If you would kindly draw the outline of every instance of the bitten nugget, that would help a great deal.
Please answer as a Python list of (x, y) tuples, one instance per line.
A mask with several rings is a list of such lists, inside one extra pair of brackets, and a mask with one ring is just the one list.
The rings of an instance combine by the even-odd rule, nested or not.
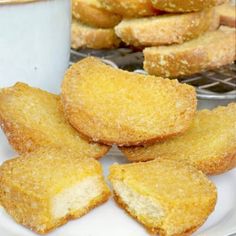
[(72, 3), (72, 11), (74, 18), (75, 18), (85, 24), (96, 27), (101, 28), (112, 28), (120, 22), (121, 18), (119, 15), (110, 12), (104, 9), (101, 4), (98, 0), (73, 0)]
[(194, 12), (204, 10), (202, 9), (208, 8), (225, 3), (228, 0), (151, 0), (152, 3), (155, 8), (163, 11), (170, 12)]
[(195, 113), (196, 105), (196, 96), (194, 88), (188, 85), (179, 83), (175, 80), (171, 80), (150, 76), (146, 76), (116, 69), (104, 64), (100, 60), (90, 57), (75, 64), (66, 72), (62, 87), (62, 101), (64, 105), (65, 113), (70, 123), (80, 132), (95, 141), (107, 144), (128, 145), (138, 145), (144, 143), (151, 143), (184, 132), (190, 125)]
[(22, 83), (17, 83), (15, 86), (0, 90), (0, 123), (10, 143), (14, 148), (14, 149), (20, 153), (30, 152), (38, 148), (48, 146), (64, 148), (68, 150), (79, 154), (83, 157), (89, 157), (98, 158), (104, 155), (109, 150), (108, 146), (91, 143), (81, 137), (77, 131), (67, 122), (62, 111), (61, 101), (59, 96), (34, 88)]
[(236, 27), (236, 6), (232, 4), (228, 3), (229, 4), (224, 4), (216, 7), (216, 12), (219, 14), (220, 18), (220, 24), (223, 25), (231, 27)]
[(178, 14), (166, 14), (158, 16), (142, 18), (130, 19), (124, 19), (120, 24), (115, 27), (115, 32), (126, 44), (136, 46), (155, 46), (173, 44), (175, 43), (180, 44), (186, 41), (197, 37), (206, 32), (210, 27), (214, 18), (214, 8), (194, 13)]
[(71, 47), (74, 49), (84, 48), (99, 49), (106, 49), (117, 48), (121, 42), (119, 38), (117, 37), (113, 28), (109, 29), (96, 28), (88, 26), (79, 22), (79, 21), (74, 20), (72, 21), (71, 32), (71, 39), (72, 37)]
[(134, 17), (151, 16), (156, 15), (160, 12), (154, 8), (151, 2), (151, 0), (106, 0), (99, 0), (103, 7), (109, 11), (117, 14), (122, 16), (126, 18), (126, 17), (130, 18)]
[(149, 74), (158, 76), (169, 77), (181, 77), (201, 72), (207, 70), (217, 68), (224, 65), (231, 64), (236, 58), (236, 29), (222, 26), (216, 31), (208, 32), (198, 38), (184, 43), (179, 45), (163, 46), (146, 48), (144, 51), (144, 68)]
[(9, 214), (13, 217), (16, 222), (21, 224), (40, 234), (44, 234), (66, 223), (71, 219), (79, 218), (95, 207), (108, 200), (110, 193), (106, 185), (102, 175), (102, 168), (98, 161), (91, 159), (80, 159), (79, 156), (68, 154), (67, 152), (54, 149), (42, 149), (29, 154), (25, 154), (17, 158), (5, 162), (0, 168), (0, 198), (1, 204)]
[(211, 111), (207, 110), (198, 111), (190, 128), (182, 135), (161, 143), (157, 143), (151, 146), (135, 148), (123, 148), (122, 151), (127, 156), (130, 161), (145, 161), (155, 159), (161, 159), (166, 158), (183, 161), (188, 163), (208, 174), (219, 174), (228, 171), (236, 166), (236, 103), (232, 103), (226, 107), (219, 107)]
[(121, 207), (125, 209), (129, 214), (142, 224), (153, 234), (158, 234), (161, 236), (185, 236), (190, 235), (200, 227), (206, 220), (209, 215), (214, 209), (216, 203), (217, 195), (216, 189), (213, 183), (201, 172), (192, 167), (185, 164), (185, 163), (168, 160), (149, 161), (151, 162), (122, 165), (115, 164), (110, 169), (110, 174), (109, 178), (112, 184), (114, 191), (115, 199)]

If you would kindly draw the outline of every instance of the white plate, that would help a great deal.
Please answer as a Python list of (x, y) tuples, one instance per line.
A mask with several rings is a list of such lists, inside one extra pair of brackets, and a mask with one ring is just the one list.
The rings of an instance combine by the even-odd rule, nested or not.
[[(144, 229), (144, 228), (131, 218), (110, 199), (108, 202), (90, 212), (90, 213), (79, 219), (72, 221), (49, 234), (49, 236), (147, 236), (148, 234)], [(211, 178), (217, 186), (218, 192), (218, 201), (215, 210), (206, 223), (193, 235), (198, 236), (227, 236), (236, 233), (236, 169), (223, 175), (214, 177)], [(14, 222), (11, 217), (7, 215), (3, 208), (0, 207), (0, 236), (31, 236), (36, 235), (22, 226)], [(112, 149), (108, 155), (102, 159), (105, 175), (108, 175), (108, 168), (113, 162), (124, 163), (125, 159), (116, 149)], [(1, 162), (10, 158), (15, 155), (2, 132), (0, 130), (0, 152)]]

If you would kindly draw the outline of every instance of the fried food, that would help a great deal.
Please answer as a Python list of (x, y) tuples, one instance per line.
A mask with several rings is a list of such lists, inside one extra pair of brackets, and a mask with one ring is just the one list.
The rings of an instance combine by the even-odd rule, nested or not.
[(219, 14), (220, 18), (220, 24), (223, 25), (231, 27), (236, 27), (236, 6), (233, 4), (228, 3), (216, 7), (216, 12)]
[(193, 122), (189, 129), (182, 135), (166, 141), (149, 146), (133, 148), (122, 148), (122, 152), (127, 156), (130, 161), (145, 161), (155, 159), (163, 159), (165, 158), (187, 162), (207, 174), (211, 175), (223, 173), (235, 167), (236, 167), (236, 103), (232, 103), (226, 107), (218, 107), (211, 111), (209, 110), (204, 110), (197, 112)]
[(158, 16), (141, 18), (131, 19), (124, 19), (120, 24), (115, 27), (115, 32), (126, 44), (136, 46), (134, 47), (145, 46), (155, 46), (173, 44), (180, 44), (186, 41), (197, 37), (206, 32), (210, 27), (214, 18), (215, 13), (213, 8), (199, 12), (182, 14), (166, 14)]
[(33, 153), (24, 154), (17, 158), (5, 162), (0, 168), (0, 198), (1, 204), (9, 214), (13, 217), (16, 222), (21, 224), (38, 233), (43, 234), (47, 233), (66, 223), (71, 219), (79, 218), (84, 215), (97, 206), (108, 200), (110, 193), (102, 175), (102, 168), (98, 161), (89, 158), (85, 159), (81, 156), (77, 154), (68, 154), (68, 152), (55, 149), (39, 149)]
[(34, 88), (22, 83), (17, 83), (15, 86), (0, 90), (0, 123), (10, 143), (18, 153), (30, 152), (42, 147), (52, 146), (53, 147), (65, 148), (69, 151), (77, 153), (81, 156), (86, 157), (100, 158), (102, 156), (110, 149), (106, 146), (88, 142), (86, 139), (82, 138), (76, 130), (72, 128), (64, 116), (62, 109), (60, 98), (59, 96)]
[(182, 77), (190, 75), (201, 72), (207, 70), (217, 68), (224, 65), (231, 64), (236, 58), (236, 52), (235, 48), (236, 44), (236, 32), (235, 28), (224, 27), (222, 26), (216, 31), (208, 32), (198, 38), (184, 43), (179, 45), (164, 46), (158, 47), (152, 47), (144, 49), (144, 68), (149, 74), (158, 76), (169, 77)]
[(102, 5), (104, 8), (113, 13), (115, 13), (124, 17), (127, 18), (147, 16), (151, 16), (156, 15), (160, 12), (154, 8), (151, 2), (151, 0), (106, 0), (98, 0)]
[(151, 0), (151, 1), (153, 5), (156, 9), (168, 12), (181, 12), (195, 12), (200, 11), (206, 8), (208, 8), (222, 4), (228, 1), (226, 0), (196, 0), (192, 1), (186, 0)]
[(73, 0), (72, 3), (72, 9), (73, 17), (83, 23), (94, 27), (101, 28), (112, 28), (116, 25), (121, 21), (121, 17), (118, 15), (110, 12), (104, 9), (101, 4), (98, 0)]
[(146, 76), (116, 69), (104, 64), (100, 60), (90, 57), (75, 64), (66, 72), (62, 87), (62, 99), (66, 116), (71, 124), (80, 132), (95, 141), (107, 144), (114, 144), (127, 146), (132, 145), (139, 145), (145, 143), (151, 143), (184, 132), (190, 125), (195, 113), (196, 105), (196, 97), (195, 90), (189, 85), (177, 83), (179, 81), (165, 79), (151, 76)]
[(214, 209), (217, 197), (216, 187), (204, 174), (193, 167), (189, 166), (184, 163), (170, 160), (156, 160), (148, 162), (122, 165), (115, 164), (110, 169), (110, 174), (109, 178), (112, 184), (114, 191), (115, 199), (121, 207), (125, 209), (128, 213), (147, 228), (150, 233), (162, 236), (178, 236), (189, 235), (195, 231), (205, 222), (207, 218)]
[(120, 43), (120, 39), (117, 37), (113, 28), (109, 29), (96, 28), (88, 26), (79, 22), (79, 21), (74, 20), (72, 21), (71, 32), (71, 39), (72, 37), (71, 47), (74, 49), (86, 48), (97, 49), (109, 49), (118, 47)]

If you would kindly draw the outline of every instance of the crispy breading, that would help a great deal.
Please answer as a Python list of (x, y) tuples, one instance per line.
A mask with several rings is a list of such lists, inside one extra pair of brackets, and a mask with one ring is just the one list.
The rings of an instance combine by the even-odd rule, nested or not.
[(170, 12), (195, 12), (200, 11), (206, 8), (208, 8), (222, 4), (228, 1), (229, 0), (190, 0), (192, 1), (186, 0), (151, 0), (152, 3), (155, 8), (163, 11)]
[(147, 16), (151, 16), (159, 14), (159, 11), (154, 8), (150, 0), (105, 0), (98, 0), (102, 5), (104, 8), (111, 12), (115, 13), (124, 17), (127, 18)]
[(209, 215), (214, 209), (216, 203), (217, 195), (216, 188), (212, 182), (201, 172), (191, 166), (186, 165), (186, 163), (166, 159), (164, 160), (158, 160), (142, 163), (120, 165), (116, 164), (111, 166), (109, 178), (112, 184), (114, 191), (115, 199), (119, 204), (123, 208), (133, 217), (142, 224), (153, 234), (158, 234), (161, 236), (185, 236), (190, 235), (204, 223)]
[(72, 37), (71, 47), (74, 49), (84, 48), (101, 49), (109, 49), (118, 47), (121, 41), (120, 40), (116, 35), (114, 30), (113, 28), (107, 29), (97, 28), (91, 27), (80, 22), (76, 20), (72, 20), (71, 33), (71, 39)]
[(79, 218), (95, 207), (108, 200), (110, 192), (103, 178), (101, 165), (98, 161), (89, 158), (85, 159), (79, 154), (69, 154), (64, 150), (44, 148), (31, 153), (24, 154), (17, 158), (5, 162), (0, 168), (0, 198), (1, 204), (9, 214), (13, 217), (16, 222), (21, 224), (40, 234), (44, 234), (66, 223), (71, 219)]
[(40, 147), (45, 147), (50, 146), (68, 149), (66, 150), (77, 153), (84, 157), (100, 158), (102, 156), (109, 150), (108, 146), (91, 143), (82, 137), (68, 122), (65, 118), (62, 109), (60, 97), (42, 90), (34, 88), (22, 83), (18, 83), (14, 86), (0, 90), (0, 123), (10, 143), (17, 152), (22, 153), (33, 151)]
[[(212, 21), (216, 19), (214, 19), (215, 10), (213, 8), (207, 9), (200, 12), (181, 14), (165, 14), (158, 16), (141, 18), (131, 19), (126, 19), (122, 20), (120, 24), (115, 27), (115, 32), (126, 44), (136, 46), (154, 46), (174, 44), (180, 44), (186, 41), (197, 37), (206, 32), (212, 25)], [(215, 24), (217, 28), (219, 26)]]
[(220, 18), (220, 24), (223, 25), (231, 27), (236, 27), (236, 8), (235, 4), (232, 4), (229, 3), (225, 4), (218, 6), (215, 8), (217, 13), (219, 14)]
[(236, 103), (232, 103), (226, 107), (218, 107), (211, 111), (207, 110), (198, 111), (190, 128), (182, 135), (161, 143), (157, 143), (151, 146), (132, 148), (122, 148), (122, 152), (127, 156), (130, 161), (145, 161), (155, 159), (161, 159), (165, 158), (183, 161), (189, 163), (207, 174), (213, 175), (223, 173), (235, 167), (236, 167)]
[(151, 143), (158, 140), (162, 140), (185, 131), (190, 125), (195, 113), (196, 105), (196, 96), (194, 88), (188, 85), (179, 83), (178, 81), (165, 79), (152, 76), (147, 76), (116, 69), (104, 64), (98, 59), (90, 57), (75, 64), (66, 72), (62, 87), (62, 101), (66, 116), (71, 124), (80, 132), (89, 137), (94, 141), (109, 144), (114, 144), (127, 146), (132, 145), (139, 145), (145, 143)]
[(184, 43), (179, 45), (164, 46), (156, 47), (152, 47), (144, 49), (144, 68), (149, 74), (158, 76), (169, 77), (181, 77), (190, 75), (214, 68), (217, 68), (224, 65), (233, 63), (236, 58), (236, 29), (227, 27), (221, 26), (218, 30), (206, 33), (198, 38)]
[(104, 9), (101, 4), (98, 0), (73, 0), (72, 3), (72, 9), (73, 17), (78, 20), (85, 24), (95, 27), (100, 28), (112, 28), (120, 22), (121, 18), (119, 15), (110, 12)]

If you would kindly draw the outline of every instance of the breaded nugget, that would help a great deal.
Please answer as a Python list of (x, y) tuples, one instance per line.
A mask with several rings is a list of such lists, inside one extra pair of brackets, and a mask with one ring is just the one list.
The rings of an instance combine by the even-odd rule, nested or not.
[(99, 49), (109, 49), (118, 47), (121, 41), (120, 40), (116, 35), (114, 30), (113, 28), (109, 29), (96, 28), (85, 25), (76, 20), (72, 20), (71, 33), (71, 39), (72, 37), (71, 47), (74, 49), (84, 48)]
[(104, 9), (101, 4), (98, 0), (73, 0), (72, 3), (72, 9), (73, 17), (78, 20), (85, 24), (95, 27), (100, 28), (112, 28), (120, 22), (121, 18), (119, 15), (110, 12)]
[(216, 12), (219, 14), (220, 18), (220, 24), (223, 25), (231, 27), (236, 27), (236, 6), (233, 4), (228, 3), (216, 7)]
[(206, 220), (209, 215), (214, 209), (216, 203), (217, 195), (216, 189), (214, 185), (204, 174), (193, 167), (189, 166), (184, 163), (170, 160), (155, 160), (151, 162), (121, 165), (115, 164), (110, 169), (110, 174), (109, 178), (112, 184), (114, 191), (115, 199), (121, 207), (125, 209), (128, 213), (147, 228), (151, 233), (163, 236), (185, 236), (189, 235), (198, 229)]
[(198, 38), (184, 43), (179, 45), (164, 46), (156, 47), (152, 47), (144, 49), (144, 68), (149, 74), (158, 76), (169, 77), (181, 77), (201, 72), (207, 70), (220, 67), (224, 65), (233, 63), (236, 58), (236, 32), (235, 28), (224, 27), (222, 26), (216, 31), (208, 32)]
[(44, 234), (66, 223), (71, 219), (79, 218), (95, 207), (108, 200), (110, 193), (102, 175), (102, 168), (98, 161), (89, 158), (85, 159), (79, 159), (80, 155), (75, 154), (71, 155), (64, 151), (53, 149), (44, 148), (36, 151), (5, 162), (0, 168), (0, 200), (2, 205), (9, 214), (13, 217), (16, 222), (21, 224), (40, 234)]
[(15, 86), (0, 90), (0, 123), (10, 143), (14, 148), (14, 149), (20, 153), (30, 152), (39, 148), (40, 147), (50, 146), (64, 148), (69, 151), (77, 153), (84, 157), (89, 157), (98, 158), (104, 155), (109, 150), (108, 146), (91, 143), (81, 137), (77, 131), (67, 122), (62, 111), (61, 101), (59, 96), (34, 88), (22, 83), (17, 83)]
[(179, 83), (175, 80), (171, 80), (150, 76), (146, 76), (116, 69), (104, 64), (98, 59), (90, 57), (75, 64), (66, 72), (62, 87), (62, 101), (64, 105), (65, 113), (70, 123), (80, 132), (89, 137), (94, 141), (107, 144), (128, 145), (137, 145), (145, 143), (151, 143), (184, 132), (189, 126), (195, 113), (196, 105), (196, 96), (194, 88), (188, 85)]
[(123, 148), (122, 151), (127, 156), (130, 161), (145, 161), (155, 159), (160, 159), (167, 158), (187, 162), (207, 174), (218, 174), (223, 173), (235, 167), (236, 165), (236, 103), (232, 103), (226, 107), (219, 107), (211, 111), (209, 110), (204, 110), (197, 112), (196, 116), (190, 128), (182, 135), (161, 143), (157, 143), (151, 146), (132, 148)]
[(126, 44), (136, 46), (155, 46), (173, 44), (175, 43), (180, 44), (188, 40), (195, 38), (199, 36), (208, 30), (212, 24), (214, 17), (214, 9), (212, 8), (200, 12), (181, 14), (166, 14), (158, 16), (141, 18), (131, 19), (124, 19), (120, 24), (115, 27), (115, 32)]
[(208, 8), (225, 3), (228, 0), (151, 0), (151, 1), (153, 5), (156, 9), (168, 12), (195, 12), (200, 11), (206, 8)]
[(154, 8), (151, 2), (151, 0), (98, 0), (102, 5), (104, 8), (111, 12), (115, 13), (124, 17), (127, 18), (147, 16), (151, 16), (156, 15), (160, 12)]

